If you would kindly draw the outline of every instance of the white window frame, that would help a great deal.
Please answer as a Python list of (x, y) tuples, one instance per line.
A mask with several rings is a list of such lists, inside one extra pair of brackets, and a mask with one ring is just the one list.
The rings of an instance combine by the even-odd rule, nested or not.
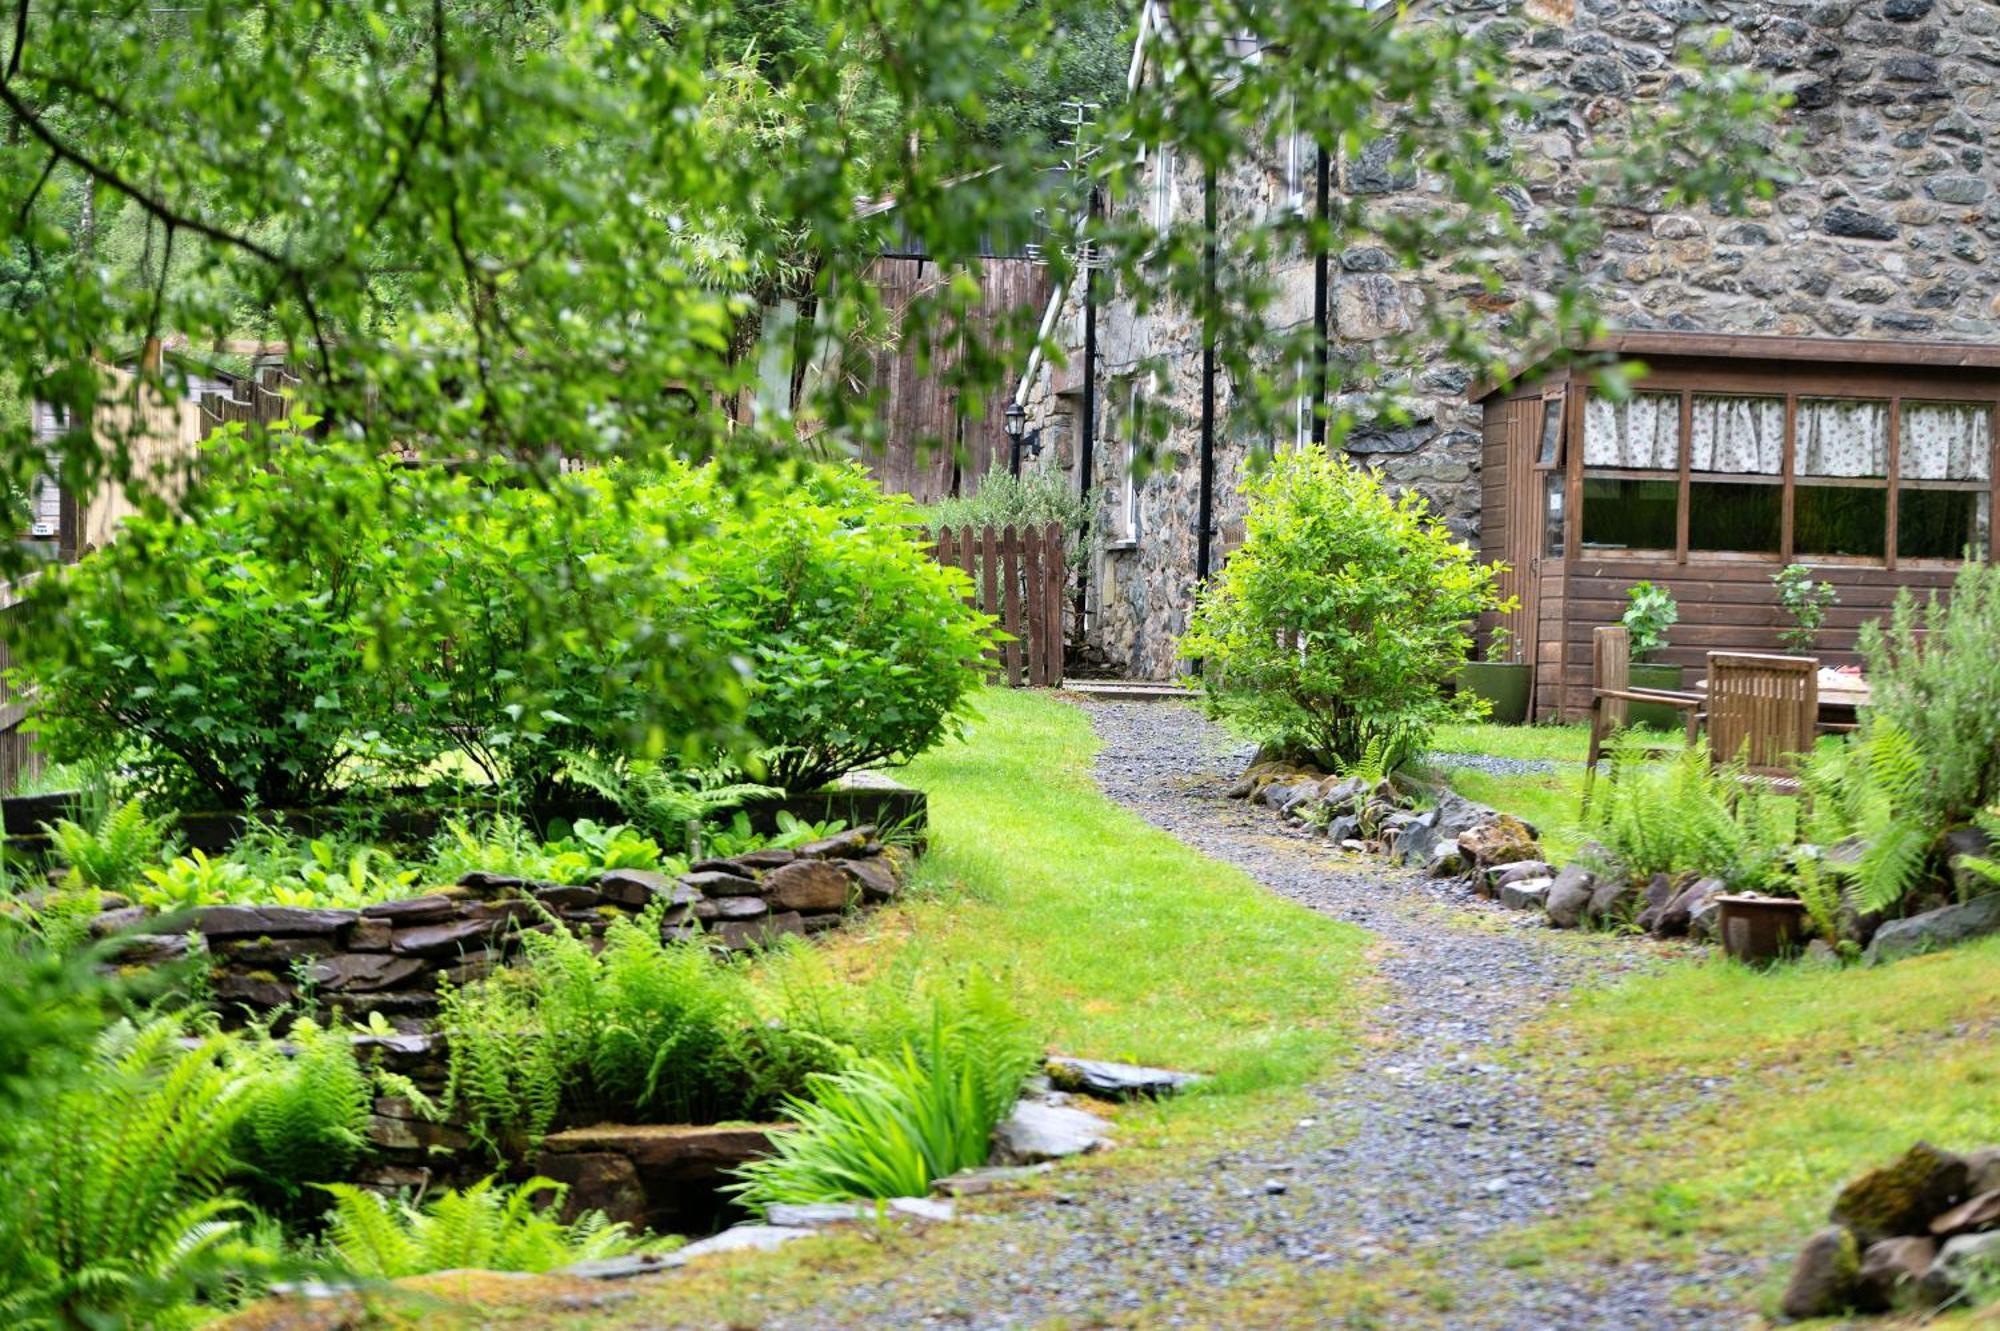
[(1150, 194), (1150, 218), (1154, 231), (1162, 233), (1170, 230), (1173, 222), (1175, 198), (1175, 153), (1172, 143), (1162, 143), (1154, 147), (1152, 154), (1153, 171)]

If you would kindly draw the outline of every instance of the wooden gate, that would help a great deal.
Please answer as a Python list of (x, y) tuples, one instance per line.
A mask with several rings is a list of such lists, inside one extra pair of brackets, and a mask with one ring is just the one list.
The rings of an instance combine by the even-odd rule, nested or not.
[(938, 562), (964, 570), (973, 585), (967, 602), (996, 617), (1009, 639), (994, 652), (990, 662), (995, 681), (1003, 676), (1009, 686), (1056, 687), (1062, 683), (1064, 658), (1063, 624), (1065, 573), (1062, 526), (1057, 523), (1018, 529), (1014, 527), (941, 528), (933, 550)]

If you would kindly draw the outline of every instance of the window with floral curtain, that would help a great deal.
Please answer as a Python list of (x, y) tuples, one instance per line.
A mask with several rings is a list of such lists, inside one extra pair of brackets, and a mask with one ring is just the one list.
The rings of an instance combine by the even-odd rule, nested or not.
[(1969, 550), (1981, 556), (1989, 546), (1991, 515), (1992, 406), (1984, 403), (1904, 402), (1899, 443), (1898, 556), (1904, 558), (1958, 559)]
[[(1680, 395), (1676, 393), (1638, 393), (1621, 402), (1593, 392), (1585, 402), (1584, 443), (1585, 476), (1581, 521), (1583, 546), (1607, 549), (1672, 550), (1677, 543), (1678, 479), (1680, 448)], [(1658, 479), (1641, 475), (1603, 475), (1607, 472), (1660, 472)]]
[(1797, 405), (1793, 549), (1797, 555), (1882, 557), (1886, 548), (1888, 501), (1886, 479), (1888, 472), (1890, 405), (1887, 401), (1864, 399), (1800, 398)]

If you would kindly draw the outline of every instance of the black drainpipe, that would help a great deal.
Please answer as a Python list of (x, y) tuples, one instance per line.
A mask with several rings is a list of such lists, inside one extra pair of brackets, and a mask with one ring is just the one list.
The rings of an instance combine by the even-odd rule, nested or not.
[(1217, 298), (1217, 188), (1215, 167), (1211, 164), (1204, 171), (1204, 242), (1203, 275), (1204, 279), (1199, 459), (1197, 585), (1205, 583), (1210, 575), (1213, 506), (1215, 405), (1215, 309)]
[(1316, 214), (1321, 235), (1316, 242), (1314, 308), (1315, 344), (1314, 348), (1315, 376), (1313, 395), (1314, 412), (1310, 436), (1315, 444), (1324, 445), (1326, 438), (1326, 413), (1329, 384), (1330, 338), (1329, 313), (1330, 258), (1327, 229), (1330, 199), (1331, 157), (1327, 148), (1322, 144), (1317, 153)]
[[(1082, 416), (1079, 434), (1079, 496), (1087, 505), (1094, 490), (1094, 445), (1097, 414), (1096, 395), (1096, 324), (1094, 244), (1091, 229), (1087, 226), (1083, 257), (1085, 263), (1083, 313), (1084, 323)], [(1089, 565), (1087, 559), (1080, 563), (1074, 602), (1074, 613), (1077, 641), (1082, 643), (1085, 626)], [(1093, 185), (1089, 193), (1088, 216), (1093, 223), (1098, 214), (1099, 194)]]

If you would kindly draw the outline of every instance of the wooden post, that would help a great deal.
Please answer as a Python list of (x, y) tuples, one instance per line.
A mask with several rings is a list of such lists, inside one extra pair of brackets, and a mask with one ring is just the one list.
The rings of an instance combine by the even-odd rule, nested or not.
[(1039, 531), (1032, 527), (1025, 527), (1021, 533), (1026, 569), (1024, 591), (1028, 665), (1028, 681), (1032, 687), (1040, 687), (1046, 685), (1047, 667), (1045, 657), (1046, 644), (1040, 621), (1043, 617), (1042, 594), (1043, 590), (1042, 566)]

